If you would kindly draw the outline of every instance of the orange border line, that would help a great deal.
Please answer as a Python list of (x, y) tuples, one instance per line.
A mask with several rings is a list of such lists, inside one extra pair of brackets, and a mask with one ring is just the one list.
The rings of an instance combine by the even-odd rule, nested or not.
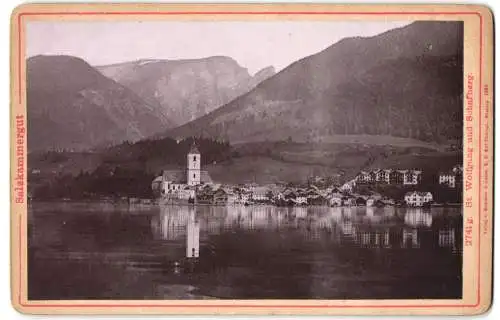
[(21, 276), (22, 272), (22, 262), (21, 264), (22, 258), (22, 240), (23, 230), (22, 225), (23, 227), (22, 220), (23, 216), (21, 213), (19, 216), (19, 240), (18, 244), (19, 248), (19, 257), (18, 255), (19, 261), (19, 267), (20, 265), (19, 272), (19, 285), (18, 300), (20, 305), (25, 306), (27, 305), (21, 303), (22, 297), (22, 279), (23, 277)]
[(478, 187), (479, 191), (478, 208), (478, 220), (477, 222), (478, 228), (478, 277), (477, 300), (476, 304), (479, 305), (480, 303), (480, 293), (481, 279), (480, 275), (481, 265), (481, 258), (480, 260), (481, 252), (481, 210), (482, 180), (482, 156), (481, 158), (482, 144), (483, 140), (481, 135), (482, 129), (482, 74), (483, 66), (482, 62), (483, 52), (483, 19), (481, 15), (479, 15), (480, 21), (480, 34), (479, 36), (480, 40), (479, 51), (480, 49), (479, 60), (479, 104), (478, 108), (479, 118), (479, 155), (478, 168), (479, 172)]
[[(468, 11), (464, 12), (425, 12), (421, 11), (409, 12), (362, 12), (304, 11), (300, 12), (274, 11), (261, 12), (249, 11), (239, 11), (235, 12), (227, 11), (215, 11), (211, 12), (195, 11), (180, 11), (172, 12), (150, 11), (121, 12), (117, 11), (82, 11), (80, 12), (25, 12), (19, 13), (17, 21), (18, 25), (18, 92), (19, 104), (22, 104), (21, 77), (21, 67), (22, 61), (21, 52), (22, 16), (49, 15), (403, 15), (407, 14), (422, 15), (477, 15), (480, 20), (480, 42), (479, 47), (480, 51), (479, 64), (480, 62), (479, 77), (479, 138), (480, 142), (479, 155), (479, 185), (481, 185), (481, 107), (482, 100), (481, 89), (482, 85), (483, 27), (483, 18), (481, 13)], [(176, 308), (202, 307), (207, 308), (320, 308), (443, 308), (453, 308), (457, 307), (472, 308), (479, 306), (481, 294), (480, 290), (481, 282), (480, 268), (481, 266), (481, 243), (480, 239), (481, 229), (481, 188), (479, 188), (478, 241), (478, 275), (477, 302), (474, 304), (445, 304), (423, 305), (296, 305), (262, 305), (250, 304), (246, 305), (224, 304), (193, 305), (189, 304), (42, 304), (22, 303), (21, 294), (22, 290), (22, 248), (21, 244), (22, 238), (22, 215), (20, 216), (19, 237), (19, 289), (18, 298), (19, 305), (26, 307), (59, 307), (74, 308), (89, 307), (93, 308), (112, 307), (124, 307), (131, 308), (142, 307), (165, 308), (169, 307)]]
[(480, 12), (468, 11), (446, 11), (438, 12), (412, 11), (403, 12), (397, 11), (375, 12), (366, 12), (346, 11), (342, 12), (330, 11), (167, 11), (132, 11), (128, 12), (124, 11), (82, 11), (64, 12), (66, 11), (56, 12), (24, 12), (19, 15), (120, 15), (124, 14), (135, 15), (212, 15), (210, 14), (219, 15), (296, 15), (397, 15), (416, 14), (420, 15), (437, 14), (466, 15), (481, 15)]
[[(21, 76), (21, 65), (23, 57), (21, 55), (21, 46), (22, 40), (21, 36), (22, 22), (22, 15), (24, 14), (19, 14), (17, 18), (18, 28), (18, 47), (17, 45), (18, 53), (17, 51), (18, 59), (18, 89), (17, 87), (18, 93), (18, 102), (20, 106), (22, 103), (22, 92), (21, 87), (22, 89)], [(27, 106), (26, 109), (27, 111)]]

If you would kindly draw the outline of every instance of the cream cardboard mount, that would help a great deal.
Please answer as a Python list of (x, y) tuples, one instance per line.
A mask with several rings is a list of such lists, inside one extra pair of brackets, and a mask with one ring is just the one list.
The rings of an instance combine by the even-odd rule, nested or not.
[(11, 22), (11, 250), (12, 303), (16, 310), (29, 314), (341, 314), (349, 315), (434, 314), (460, 315), (485, 313), (491, 305), (492, 288), (493, 90), (493, 22), (489, 8), (473, 5), (175, 4), (114, 4), (25, 4), (13, 10)]

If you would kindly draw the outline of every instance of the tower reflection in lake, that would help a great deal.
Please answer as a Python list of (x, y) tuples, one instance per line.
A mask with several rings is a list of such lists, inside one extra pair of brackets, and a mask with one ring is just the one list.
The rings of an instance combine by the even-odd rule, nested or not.
[(63, 206), (38, 204), (31, 212), (29, 231), (29, 299), (204, 299), (208, 298), (249, 299), (270, 298), (285, 299), (304, 298), (327, 299), (345, 299), (460, 298), (462, 294), (462, 216), (460, 208), (358, 208), (239, 206), (169, 206), (145, 208), (114, 208), (88, 210), (89, 206)]

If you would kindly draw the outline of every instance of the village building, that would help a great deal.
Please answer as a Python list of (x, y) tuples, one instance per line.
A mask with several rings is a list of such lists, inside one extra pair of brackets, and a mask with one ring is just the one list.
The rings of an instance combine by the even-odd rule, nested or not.
[(366, 205), (367, 207), (371, 207), (375, 206), (377, 200), (371, 197), (366, 200)]
[(440, 185), (444, 185), (450, 188), (455, 188), (456, 186), (456, 176), (453, 172), (449, 171), (451, 172), (443, 172), (439, 173), (439, 183)]
[(388, 184), (390, 183), (390, 178), (392, 170), (390, 169), (384, 169), (382, 174), (381, 173), (382, 177), (382, 180), (380, 180)]
[(275, 199), (278, 201), (283, 201), (285, 200), (285, 196), (283, 192), (282, 191), (278, 191), (275, 195)]
[(333, 207), (338, 207), (342, 206), (342, 200), (343, 196), (341, 193), (337, 192), (332, 192), (328, 197), (329, 205)]
[(372, 191), (370, 194), (370, 197), (375, 199), (376, 200), (381, 200), (383, 197), (380, 193)]
[(394, 206), (396, 204), (394, 200), (394, 199), (384, 197), (377, 201), (377, 202), (382, 204), (384, 206)]
[(199, 187), (196, 193), (196, 199), (198, 203), (203, 203), (207, 204), (212, 203), (213, 199), (214, 191), (211, 185), (205, 185), (200, 187)]
[(152, 183), (152, 187), (153, 191), (160, 192), (161, 196), (165, 197), (183, 199), (187, 199), (194, 198), (196, 187), (202, 184), (209, 184), (213, 182), (208, 172), (201, 170), (201, 155), (195, 143), (194, 142), (191, 148), (187, 155), (187, 162), (186, 169), (182, 170), (163, 170), (162, 175), (155, 178)]
[(228, 190), (230, 191), (226, 191), (227, 197), (227, 203), (230, 204), (234, 204), (238, 203), (239, 197), (240, 196), (233, 191), (234, 190)]
[(250, 202), (252, 194), (250, 192), (243, 190), (239, 195), (238, 202), (242, 204), (246, 204)]
[(297, 195), (296, 191), (290, 188), (287, 188), (282, 191), (283, 196), (284, 200), (290, 200), (295, 199)]
[(308, 201), (306, 194), (302, 193), (301, 193), (297, 195), (295, 199), (295, 203), (298, 205), (305, 205), (309, 202)]
[(375, 182), (380, 183), (385, 182), (385, 174), (384, 170), (380, 169), (375, 169), (374, 171), (373, 169), (374, 179), (375, 177)]
[(429, 192), (422, 192), (414, 191), (412, 192), (407, 192), (404, 197), (405, 203), (409, 206), (416, 207), (420, 207), (431, 202), (432, 202), (433, 198), (432, 194)]
[(438, 184), (446, 186), (450, 188), (455, 188), (461, 185), (462, 183), (462, 179), (463, 167), (460, 165), (455, 165), (451, 170), (443, 172), (440, 172), (438, 176)]
[(357, 207), (358, 206), (366, 206), (366, 199), (364, 197), (360, 196), (358, 197), (357, 197), (355, 201)]
[(406, 184), (407, 180), (409, 180), (409, 170), (408, 170), (402, 169), (404, 170), (396, 170), (400, 176), (400, 183), (402, 184)]
[(331, 187), (324, 189), (320, 189), (319, 192), (325, 197), (326, 197), (330, 194), (335, 192), (340, 194), (341, 190), (339, 187), (333, 186), (335, 187)]
[(456, 186), (458, 187), (462, 185), (463, 181), (463, 169), (462, 165), (455, 165), (452, 170), (453, 173), (454, 171), (456, 178)]
[(452, 169), (452, 172), (458, 175), (462, 175), (463, 171), (463, 166), (458, 164), (459, 165), (455, 165)]
[(195, 199), (196, 195), (196, 192), (194, 188), (187, 186), (185, 186), (184, 189), (179, 190), (173, 193), (175, 194), (177, 198), (185, 200), (194, 199)]
[(315, 186), (311, 186), (305, 190), (304, 193), (307, 198), (307, 204), (312, 205), (323, 205), (327, 203), (327, 202), (324, 195), (326, 191), (320, 189)]
[[(371, 171), (362, 171), (355, 177), (354, 181), (361, 184), (380, 183), (395, 185), (416, 185), (420, 183), (422, 171), (418, 170), (410, 170), (406, 169), (404, 170), (382, 169), (375, 169)], [(344, 185), (343, 188), (347, 191), (352, 192), (352, 186), (348, 185)]]
[(355, 206), (357, 205), (356, 201), (356, 197), (350, 196), (344, 196), (342, 199), (342, 205), (345, 206)]
[(356, 177), (356, 181), (361, 184), (369, 183), (373, 181), (373, 177), (370, 172), (365, 171), (361, 171)]
[(421, 178), (421, 174), (422, 172), (418, 170), (404, 170), (403, 173), (403, 184), (406, 185), (416, 185), (420, 183)]
[(375, 183), (376, 181), (377, 176), (376, 172), (378, 169), (374, 170), (373, 170), (369, 172), (369, 182), (371, 183)]
[(389, 174), (389, 184), (394, 185), (398, 185), (403, 183), (403, 179), (404, 179), (403, 173), (399, 170), (391, 170), (391, 172)]
[(353, 179), (343, 184), (340, 188), (341, 191), (345, 192), (349, 192), (349, 193), (353, 191), (353, 190), (356, 185), (356, 179)]
[(228, 195), (226, 191), (222, 188), (220, 188), (216, 190), (213, 195), (213, 204), (220, 205), (226, 204), (228, 201)]
[(252, 187), (251, 190), (252, 200), (256, 202), (266, 202), (270, 200), (271, 200), (272, 192), (267, 187), (261, 186), (259, 187)]

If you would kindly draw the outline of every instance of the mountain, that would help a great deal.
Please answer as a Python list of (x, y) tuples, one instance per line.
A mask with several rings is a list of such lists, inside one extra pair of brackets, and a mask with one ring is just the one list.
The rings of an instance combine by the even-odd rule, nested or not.
[(130, 90), (112, 80), (105, 77), (82, 59), (70, 56), (36, 56), (27, 59), (27, 96), (29, 144), (29, 150), (56, 149), (66, 148), (73, 149), (84, 149), (102, 145), (111, 144), (127, 140), (135, 141), (172, 127), (174, 123), (168, 119), (161, 109), (151, 104), (146, 103)]
[(463, 45), (463, 22), (445, 22), (421, 21), (371, 37), (357, 37), (343, 39), (321, 52), (299, 60), (277, 74), (260, 83), (256, 88), (201, 118), (169, 131), (164, 134), (175, 137), (192, 136), (211, 136), (228, 140), (232, 143), (271, 140), (289, 140), (303, 142), (332, 142), (338, 135), (371, 136), (375, 135), (399, 137), (442, 143), (461, 138), (462, 132)]
[(168, 117), (180, 125), (200, 117), (229, 102), (240, 95), (248, 92), (262, 81), (275, 74), (274, 67), (268, 67), (258, 72), (252, 77), (245, 68), (241, 67), (236, 61), (228, 57), (220, 56), (188, 60), (143, 60), (96, 67), (102, 74), (118, 82), (133, 91), (150, 104), (161, 108)]
[(270, 66), (265, 68), (264, 68), (257, 72), (253, 77), (250, 82), (250, 83), (249, 87), (252, 89), (265, 80), (273, 76), (276, 72), (274, 68), (275, 67)]

